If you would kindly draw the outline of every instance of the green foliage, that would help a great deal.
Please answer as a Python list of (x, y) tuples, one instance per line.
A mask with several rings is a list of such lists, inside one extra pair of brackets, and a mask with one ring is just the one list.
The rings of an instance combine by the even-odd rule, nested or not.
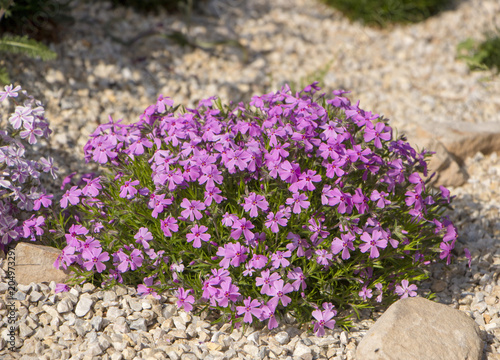
[(486, 35), (486, 39), (481, 42), (474, 40), (470, 38), (460, 43), (457, 47), (457, 58), (460, 59), (465, 60), (471, 70), (496, 70), (496, 74), (500, 73), (500, 38), (500, 30), (496, 35), (492, 34)]
[(338, 9), (352, 21), (361, 21), (366, 25), (382, 27), (383, 28), (392, 23), (413, 23), (422, 21), (438, 13), (448, 7), (451, 1), (449, 0), (322, 0), (327, 4)]
[(0, 52), (4, 52), (17, 53), (23, 54), (33, 58), (40, 58), (45, 61), (46, 60), (52, 60), (56, 58), (57, 54), (51, 50), (45, 45), (32, 39), (30, 39), (26, 36), (20, 36), (5, 34), (0, 40)]

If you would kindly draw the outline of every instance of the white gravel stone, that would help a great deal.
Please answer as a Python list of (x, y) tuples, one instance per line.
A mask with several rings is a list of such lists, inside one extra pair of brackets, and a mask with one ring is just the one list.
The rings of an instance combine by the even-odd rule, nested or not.
[(75, 315), (79, 317), (82, 317), (86, 315), (90, 310), (94, 302), (89, 296), (82, 296), (77, 304), (76, 308), (75, 309)]

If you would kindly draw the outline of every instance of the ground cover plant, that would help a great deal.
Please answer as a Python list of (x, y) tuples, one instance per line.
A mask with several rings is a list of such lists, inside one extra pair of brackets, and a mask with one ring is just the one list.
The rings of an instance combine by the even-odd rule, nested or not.
[[(52, 202), (53, 195), (46, 192), (41, 183), (42, 176), (50, 174), (53, 180), (57, 178), (57, 169), (54, 165), (52, 158), (39, 157), (34, 147), (37, 146), (40, 151), (39, 140), (43, 138), (48, 138), (51, 132), (47, 121), (44, 116), (44, 109), (41, 103), (30, 96), (18, 86), (7, 85), (0, 93), (0, 249), (3, 250), (12, 243), (23, 239), (34, 241), (35, 237), (40, 238), (46, 231), (46, 221)], [(9, 108), (15, 109), (7, 119), (3, 115), (8, 113)]]
[(362, 21), (364, 24), (372, 26), (385, 27), (391, 24), (400, 23), (414, 23), (422, 21), (432, 16), (449, 7), (452, 1), (448, 0), (322, 0), (327, 4), (339, 10), (352, 21)]
[(498, 28), (496, 33), (489, 33), (485, 35), (485, 39), (483, 41), (479, 41), (472, 39), (468, 39), (462, 42), (457, 46), (458, 58), (466, 61), (471, 71), (480, 70), (493, 70), (498, 74), (500, 71), (500, 32)]
[[(230, 321), (234, 326), (263, 320), (271, 330), (287, 312), (301, 323), (313, 322), (313, 331), (320, 336), (335, 325), (349, 325), (346, 315), (364, 308), (389, 304), (397, 299), (417, 295), (417, 281), (427, 278), (426, 265), (440, 259), (449, 263), (457, 236), (455, 226), (442, 215), (450, 201), (450, 192), (443, 187), (436, 191), (427, 185), (427, 152), (416, 152), (402, 137), (394, 138), (386, 120), (350, 102), (344, 90), (335, 91), (332, 100), (318, 94), (319, 88), (315, 82), (299, 93), (292, 93), (287, 86), (277, 92), (253, 97), (249, 104), (242, 103), (223, 106), (215, 97), (202, 100), (195, 109), (184, 109), (162, 95), (131, 126), (112, 119), (97, 128), (84, 148), (86, 160), (102, 165), (103, 173), (82, 175), (81, 186), (72, 182), (78, 177), (68, 177), (63, 181), (66, 191), (59, 202), (64, 214), (50, 236), (64, 238), (65, 245), (55, 265), (75, 271), (72, 283), (92, 282), (104, 287), (122, 284), (136, 286), (139, 294), (159, 297), (164, 290), (172, 291), (178, 298), (177, 305), (187, 311), (213, 309), (221, 312), (220, 321)], [(67, 290), (69, 285), (59, 285), (58, 290)]]

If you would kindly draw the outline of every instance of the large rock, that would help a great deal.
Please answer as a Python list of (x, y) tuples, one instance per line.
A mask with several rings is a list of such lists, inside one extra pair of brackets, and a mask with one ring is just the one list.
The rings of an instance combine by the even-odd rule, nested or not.
[(473, 156), (478, 152), (487, 155), (493, 152), (500, 152), (500, 122), (472, 123), (459, 121), (434, 123), (428, 122), (419, 123), (415, 131), (408, 134), (408, 139), (411, 144), (416, 146), (420, 149), (424, 148), (428, 150), (436, 152), (429, 165), (430, 173), (436, 171), (437, 175), (433, 182), (435, 185), (454, 186), (461, 186), (467, 181), (468, 175), (463, 169), (463, 165), (466, 158)]
[(377, 321), (367, 333), (357, 348), (356, 359), (361, 360), (480, 360), (482, 356), (483, 345), (480, 335), (480, 331), (476, 323), (464, 313), (442, 304), (436, 303), (420, 297), (402, 299), (393, 304)]
[(40, 245), (35, 245), (30, 243), (18, 242), (14, 250), (15, 258), (15, 276), (17, 284), (28, 285), (32, 282), (37, 283), (54, 281), (57, 283), (64, 283), (69, 277), (71, 273), (67, 270), (59, 269), (54, 268), (53, 264), (62, 251), (52, 247)]

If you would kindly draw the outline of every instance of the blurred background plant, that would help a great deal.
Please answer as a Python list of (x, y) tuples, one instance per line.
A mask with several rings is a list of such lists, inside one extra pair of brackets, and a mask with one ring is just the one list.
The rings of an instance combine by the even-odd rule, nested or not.
[[(0, 0), (0, 52), (15, 54), (21, 54), (33, 58), (40, 58), (44, 61), (54, 59), (58, 56), (54, 51), (50, 50), (46, 43), (61, 41), (60, 37), (64, 32), (61, 31), (62, 27), (71, 23), (73, 20), (69, 13), (69, 7), (71, 0), (46, 0), (42, 1), (38, 0)], [(10, 78), (4, 63), (0, 63), (0, 84), (4, 85), (10, 83)]]
[(184, 12), (188, 9), (195, 9), (202, 3), (207, 1), (205, 0), (111, 0), (112, 6), (124, 6), (131, 7), (136, 10), (145, 13), (156, 11), (161, 8), (166, 10), (175, 12), (177, 11)]
[(361, 21), (366, 25), (384, 28), (390, 24), (401, 23), (413, 23), (422, 21), (450, 7), (454, 0), (322, 0), (327, 4), (339, 10), (352, 21)]
[(485, 39), (482, 41), (475, 40), (471, 38), (466, 39), (457, 46), (457, 58), (466, 61), (471, 71), (484, 70), (494, 70), (496, 74), (500, 73), (500, 28), (496, 28), (496, 32), (490, 32), (485, 34)]

